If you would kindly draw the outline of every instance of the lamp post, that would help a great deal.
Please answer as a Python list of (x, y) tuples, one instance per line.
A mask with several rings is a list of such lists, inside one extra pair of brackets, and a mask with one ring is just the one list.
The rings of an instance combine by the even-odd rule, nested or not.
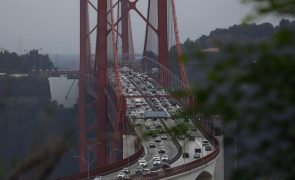
[(40, 71), (43, 71), (42, 62), (42, 56), (41, 52), (43, 49), (44, 48), (39, 48), (41, 57), (40, 67)]
[(27, 49), (25, 49), (24, 52), (25, 52), (24, 57), (25, 58), (24, 65), (24, 69), (26, 69), (27, 63)]
[[(91, 165), (96, 161), (94, 160), (98, 158), (97, 157), (95, 152), (94, 152), (92, 148), (96, 145), (98, 144), (102, 144), (99, 142), (96, 143), (89, 146), (87, 144), (87, 157), (88, 171), (88, 178), (89, 176), (89, 169)], [(92, 161), (89, 163), (89, 150), (91, 150), (95, 157), (96, 158)]]
[(237, 157), (237, 138), (236, 133), (237, 129), (236, 129), (237, 127), (237, 123), (235, 120), (234, 129), (236, 130), (231, 129), (229, 131), (229, 137), (234, 140), (234, 167), (236, 171), (237, 165), (237, 159), (236, 161)]
[(75, 156), (72, 157), (77, 158), (78, 158), (83, 161), (84, 161), (85, 164), (87, 164), (87, 173), (88, 171), (87, 175), (87, 179), (89, 179), (89, 165), (87, 160), (86, 162), (86, 159), (80, 156), (75, 155)]
[(34, 73), (35, 69), (35, 62), (36, 50), (34, 48), (33, 55), (33, 68), (32, 70)]
[(183, 152), (184, 150), (183, 155), (184, 164), (185, 166), (185, 161), (186, 155), (185, 146), (186, 140), (185, 142), (186, 138), (184, 136), (183, 147)]
[(201, 136), (201, 158), (203, 159), (204, 156), (203, 151), (204, 151), (203, 148), (203, 136)]

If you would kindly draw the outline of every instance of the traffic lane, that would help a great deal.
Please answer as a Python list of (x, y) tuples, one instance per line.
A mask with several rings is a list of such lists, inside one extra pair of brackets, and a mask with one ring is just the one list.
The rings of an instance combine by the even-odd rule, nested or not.
[[(174, 157), (178, 154), (178, 151), (176, 145), (171, 140), (169, 135), (167, 140), (161, 140), (161, 142), (154, 142), (154, 138), (149, 137), (148, 139), (149, 139), (147, 147), (148, 152), (149, 152), (147, 156), (146, 155), (146, 160), (149, 168), (153, 168), (153, 159), (154, 155), (159, 155), (161, 156), (165, 154), (168, 155), (169, 159), (173, 158)], [(166, 153), (159, 153), (158, 151), (162, 146), (166, 151)], [(149, 144), (152, 143), (156, 145), (156, 147), (155, 148), (151, 148), (150, 149)]]
[(157, 151), (157, 154), (162, 155), (167, 154), (169, 158), (170, 159), (174, 157), (178, 154), (178, 150), (176, 146), (169, 136), (167, 136), (168, 138), (167, 140), (163, 140), (160, 142), (154, 144), (156, 144), (156, 148), (153, 148), (159, 150), (162, 146), (166, 151), (166, 153), (158, 153)]
[(179, 144), (180, 144), (183, 149), (183, 152), (189, 153), (189, 157), (187, 158), (183, 158), (183, 156), (182, 156), (175, 162), (171, 165), (171, 167), (175, 167), (187, 163), (191, 162), (197, 159), (194, 158), (195, 153), (195, 149), (197, 148), (201, 148), (200, 158), (206, 156), (211, 153), (214, 149), (212, 145), (210, 144), (208, 145), (212, 146), (212, 150), (211, 151), (207, 151), (205, 150), (205, 146), (203, 146), (203, 141), (206, 138), (198, 136), (200, 137), (195, 137), (195, 140), (193, 141), (189, 141), (188, 138), (185, 138), (185, 140), (180, 140), (178, 139)]
[[(144, 167), (150, 169), (151, 169), (155, 167), (153, 164), (153, 156), (157, 154), (158, 154), (161, 156), (165, 154), (167, 154), (169, 158), (170, 159), (176, 156), (178, 152), (176, 147), (174, 143), (170, 140), (164, 140), (159, 143), (155, 143), (156, 144), (156, 148), (149, 148), (147, 145), (150, 143), (154, 143), (154, 140), (153, 138), (148, 138), (148, 140), (144, 141), (144, 143), (147, 153), (145, 157), (144, 155), (145, 160), (147, 161), (148, 167)], [(102, 177), (105, 179), (116, 179), (119, 173), (123, 168), (119, 171)], [(129, 166), (130, 172), (130, 174), (135, 174), (135, 170), (140, 167), (142, 167), (137, 164), (139, 163), (135, 163), (135, 164)], [(162, 153), (158, 153), (158, 148), (162, 146), (165, 147), (166, 151), (166, 153), (160, 154)]]
[[(146, 159), (148, 166), (149, 167), (145, 167), (150, 169), (154, 167), (153, 162), (153, 156), (157, 154), (162, 154), (158, 153), (158, 149), (161, 147), (165, 147), (163, 148), (168, 152), (164, 153), (167, 154), (169, 158), (169, 159), (176, 156), (178, 152), (176, 147), (174, 143), (172, 142), (170, 137), (168, 135), (167, 139), (168, 138), (167, 140), (163, 140), (159, 143), (155, 143), (154, 140), (155, 139), (150, 137), (148, 138), (143, 140), (143, 145), (144, 145), (146, 150), (146, 154), (144, 158)], [(131, 174), (135, 174), (135, 170), (139, 167), (140, 167), (137, 162), (129, 167)], [(114, 179), (116, 179), (118, 173), (122, 170), (118, 171), (109, 175), (105, 176), (105, 178)], [(156, 144), (156, 148), (149, 148), (149, 144), (152, 143)], [(140, 135), (142, 132), (139, 127), (136, 127), (136, 129)]]
[[(117, 171), (113, 173), (103, 176), (103, 179), (109, 179), (109, 180), (113, 179), (117, 179), (117, 175), (121, 172), (123, 168), (122, 168)], [(138, 164), (138, 162), (136, 162), (128, 167), (130, 171), (130, 174), (135, 174), (135, 170), (139, 167), (141, 167)], [(147, 149), (146, 144), (148, 144), (148, 141), (143, 140), (143, 144), (144, 148), (147, 150), (147, 154), (148, 156), (151, 152)], [(146, 156), (147, 155), (143, 156), (146, 157)]]
[[(205, 145), (203, 148), (202, 143), (204, 139), (205, 141), (205, 138), (201, 135), (198, 133), (193, 132), (193, 135), (196, 137), (194, 142), (192, 141), (186, 141), (185, 146), (183, 143), (185, 142), (178, 141), (182, 144), (181, 145), (185, 147), (185, 151), (188, 151), (190, 155), (190, 157), (184, 159), (182, 158), (178, 160), (183, 162), (183, 163), (192, 161), (194, 160), (193, 155), (194, 157), (194, 152), (195, 148), (200, 148), (201, 146), (201, 157), (205, 156), (211, 152), (212, 151), (205, 151)], [(156, 92), (156, 94), (161, 94), (160, 89), (161, 89), (157, 84), (156, 82), (150, 81), (149, 82), (154, 85), (152, 86), (154, 87), (149, 90), (150, 93), (153, 90), (157, 91)], [(170, 119), (164, 123), (170, 128), (176, 125), (175, 121), (173, 121)], [(168, 109), (165, 107), (163, 105), (158, 98), (156, 98), (156, 102), (160, 105), (159, 107), (168, 113)], [(131, 82), (140, 90), (138, 91), (142, 91), (142, 90), (133, 80), (137, 81), (136, 77), (135, 79), (132, 79)], [(168, 103), (168, 108), (172, 108), (173, 110), (176, 108), (174, 107), (170, 105), (172, 104)], [(154, 108), (155, 102), (150, 102), (150, 103)], [(212, 146), (211, 143), (210, 145)], [(150, 101), (149, 99), (148, 101)]]

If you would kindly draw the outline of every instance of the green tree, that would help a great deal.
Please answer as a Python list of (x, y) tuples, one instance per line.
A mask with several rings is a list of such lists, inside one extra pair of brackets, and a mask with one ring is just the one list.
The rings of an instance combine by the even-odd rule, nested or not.
[[(270, 40), (260, 42), (256, 44), (245, 45), (237, 44), (231, 44), (221, 47), (223, 55), (214, 66), (208, 75), (208, 83), (205, 87), (197, 86), (191, 90), (197, 98), (196, 99), (198, 106), (196, 110), (199, 112), (205, 112), (208, 114), (221, 114), (226, 122), (234, 122), (238, 125), (235, 131), (237, 137), (244, 140), (239, 144), (238, 159), (239, 166), (231, 178), (234, 179), (244, 180), (253, 179), (295, 179), (295, 99), (295, 56), (294, 52), (295, 44), (295, 39), (294, 28), (287, 27), (288, 24), (285, 19), (282, 23), (286, 28), (282, 28), (274, 34)], [(276, 13), (282, 15), (290, 15), (295, 16), (295, 1), (288, 0), (284, 1), (274, 0), (247, 0), (243, 2), (251, 2), (255, 4), (257, 8), (257, 13), (250, 14), (252, 18), (258, 14)], [(269, 25), (265, 25), (267, 30)]]

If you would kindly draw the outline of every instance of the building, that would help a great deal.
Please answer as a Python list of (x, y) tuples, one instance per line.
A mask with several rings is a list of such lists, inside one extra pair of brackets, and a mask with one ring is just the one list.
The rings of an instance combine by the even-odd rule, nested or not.
[(0, 47), (0, 53), (9, 52), (5, 49)]

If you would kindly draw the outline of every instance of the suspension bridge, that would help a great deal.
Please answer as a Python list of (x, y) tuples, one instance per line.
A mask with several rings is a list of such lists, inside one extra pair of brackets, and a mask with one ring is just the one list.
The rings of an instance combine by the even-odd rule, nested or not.
[[(177, 20), (176, 9), (174, 0), (80, 0), (80, 59), (79, 82), (79, 144), (80, 172), (58, 179), (92, 179), (96, 178), (115, 179), (214, 179), (215, 167), (221, 151), (218, 141), (213, 131), (202, 126), (201, 122), (192, 117), (177, 117), (176, 114), (188, 108), (192, 108), (196, 105), (195, 98), (189, 94), (189, 83), (183, 62)], [(136, 59), (134, 39), (132, 17), (137, 15), (144, 23), (145, 34), (142, 55)], [(189, 129), (185, 136), (176, 137), (170, 129), (178, 126), (185, 126)], [(183, 91), (187, 95), (179, 97), (174, 94), (178, 91)], [(90, 11), (95, 12), (95, 25), (91, 19)], [(138, 8), (140, 3), (145, 3), (145, 10)], [(90, 163), (96, 167), (89, 167)]]

